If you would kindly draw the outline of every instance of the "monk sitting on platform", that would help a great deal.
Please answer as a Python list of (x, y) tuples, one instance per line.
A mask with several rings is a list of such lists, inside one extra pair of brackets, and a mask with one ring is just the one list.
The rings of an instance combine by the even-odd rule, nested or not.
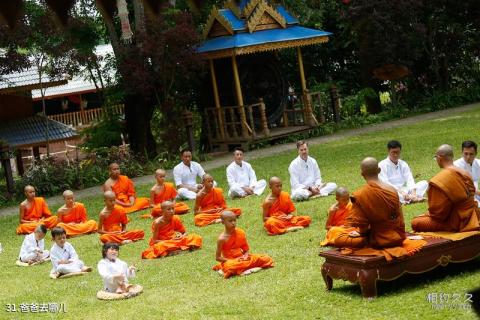
[(247, 275), (258, 271), (265, 268), (273, 267), (273, 260), (270, 256), (262, 254), (250, 254), (248, 242), (247, 243), (245, 232), (241, 229), (236, 227), (237, 215), (230, 211), (226, 210), (221, 213), (221, 220), (225, 227), (225, 230), (220, 235), (217, 242), (216, 259), (219, 263), (212, 268), (217, 271), (226, 278), (236, 275)]
[(350, 198), (349, 191), (343, 187), (339, 187), (336, 191), (336, 203), (331, 206), (328, 211), (329, 214), (326, 223), (326, 229), (328, 230), (334, 226), (340, 226), (344, 225), (346, 219), (350, 212), (352, 208), (352, 204)]
[(264, 227), (269, 235), (279, 235), (291, 231), (295, 231), (309, 226), (311, 222), (311, 218), (308, 216), (294, 216), (293, 214), (296, 210), (294, 205), (287, 192), (282, 191), (282, 181), (277, 177), (272, 177), (269, 181), (269, 185), (271, 192), (267, 197), (263, 203), (263, 215)]
[(92, 220), (87, 220), (87, 214), (85, 206), (81, 203), (75, 202), (74, 197), (74, 193), (70, 190), (65, 190), (63, 196), (65, 201), (65, 205), (58, 209), (57, 214), (58, 218), (58, 222), (57, 227), (62, 227), (66, 232), (66, 237), (72, 237), (92, 233), (97, 231), (97, 225), (96, 221)]
[(130, 180), (127, 176), (121, 175), (120, 166), (116, 163), (112, 163), (109, 167), (109, 173), (110, 177), (105, 183), (103, 187), (103, 191), (113, 191), (116, 197), (116, 204), (117, 204), (125, 208), (127, 213), (132, 213), (144, 209), (148, 208), (150, 205), (148, 198), (136, 198), (135, 188), (132, 180)]
[(35, 187), (28, 185), (24, 189), (24, 191), (26, 198), (20, 205), (19, 210), (19, 225), (16, 230), (16, 234), (29, 234), (33, 232), (38, 225), (43, 224), (49, 229), (51, 229), (56, 226), (57, 222), (57, 217), (52, 215), (44, 198), (40, 197), (35, 197)]
[(150, 203), (153, 208), (150, 215), (144, 215), (141, 217), (148, 218), (156, 218), (162, 215), (162, 208), (161, 204), (166, 201), (170, 201), (174, 203), (174, 210), (175, 214), (179, 215), (187, 213), (190, 209), (185, 203), (181, 202), (175, 202), (175, 198), (177, 197), (177, 191), (172, 183), (165, 182), (166, 174), (165, 170), (159, 169), (155, 171), (156, 183), (152, 188), (150, 192)]
[(202, 244), (202, 238), (195, 234), (185, 234), (186, 230), (180, 218), (180, 217), (174, 215), (174, 203), (170, 201), (166, 201), (161, 204), (162, 210), (162, 216), (156, 219), (152, 224), (153, 234), (152, 238), (150, 240), (150, 248), (142, 252), (142, 258), (147, 259), (153, 259), (177, 253), (183, 250), (192, 250), (200, 248)]
[(235, 215), (240, 216), (241, 214), (241, 209), (237, 208), (227, 208), (222, 189), (214, 187), (214, 180), (212, 176), (208, 174), (205, 174), (202, 179), (203, 188), (199, 192), (196, 199), (194, 211), (195, 216), (194, 221), (196, 226), (205, 226), (214, 223), (221, 223), (220, 215), (225, 210), (233, 211)]
[(412, 230), (419, 232), (432, 232), (436, 231), (457, 232), (462, 232), (480, 230), (479, 220), (480, 216), (480, 212), (475, 201), (475, 187), (471, 175), (464, 170), (454, 166), (453, 161), (453, 148), (449, 145), (444, 144), (438, 148), (435, 156), (437, 163), (442, 170), (429, 181), (428, 198), (428, 212), (412, 219)]
[(126, 226), (129, 221), (124, 208), (116, 204), (115, 194), (111, 191), (106, 191), (104, 195), (105, 208), (100, 212), (100, 217), (98, 227), (98, 231), (101, 235), (100, 238), (101, 242), (105, 243), (109, 242), (121, 244), (126, 244), (135, 241), (144, 239), (144, 230), (136, 230), (126, 231)]
[[(356, 255), (365, 255), (384, 256), (388, 261), (395, 257), (399, 257), (412, 254), (422, 247), (426, 242), (422, 240), (411, 240), (406, 238), (403, 214), (397, 190), (391, 186), (380, 181), (378, 177), (380, 170), (376, 159), (369, 157), (363, 160), (361, 164), (361, 173), (367, 184), (354, 192), (351, 198), (352, 206), (351, 214), (347, 217), (344, 227), (332, 227), (328, 232), (333, 240), (335, 247), (345, 248), (342, 253), (352, 253)], [(353, 248), (362, 248), (357, 250)]]

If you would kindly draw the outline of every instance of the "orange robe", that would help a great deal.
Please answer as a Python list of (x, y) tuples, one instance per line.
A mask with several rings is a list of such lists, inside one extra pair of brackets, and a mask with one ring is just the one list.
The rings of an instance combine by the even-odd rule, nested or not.
[(246, 252), (248, 252), (249, 248), (245, 233), (241, 228), (235, 228), (235, 230), (225, 242), (222, 248), (222, 256), (228, 260), (218, 264), (213, 267), (213, 270), (222, 270), (225, 278), (236, 275), (240, 275), (246, 270), (258, 267), (263, 268), (268, 268), (273, 267), (273, 260), (270, 256), (262, 254), (249, 254), (247, 260), (239, 260), (238, 258), (242, 256)]
[[(175, 199), (177, 195), (177, 191), (172, 183), (166, 182), (165, 181), (163, 189), (159, 193), (154, 195), (154, 203), (155, 205), (151, 212), (151, 217), (155, 218), (161, 216), (162, 212), (161, 205), (164, 201)], [(176, 202), (174, 208), (175, 214), (179, 215), (187, 213), (190, 209), (186, 203), (180, 202)]]
[(57, 222), (57, 217), (52, 215), (44, 198), (42, 197), (35, 197), (29, 209), (26, 210), (24, 214), (23, 220), (32, 221), (27, 223), (22, 223), (17, 227), (16, 232), (18, 234), (26, 234), (33, 233), (35, 229), (38, 225), (43, 224), (49, 229), (51, 229), (56, 226)]
[(331, 227), (336, 226), (340, 226), (344, 225), (346, 219), (349, 215), (351, 210), (352, 210), (352, 204), (350, 201), (344, 208), (340, 208), (333, 213), (333, 214), (327, 222), (326, 225)]
[[(395, 257), (400, 257), (413, 254), (421, 248), (426, 242), (422, 240), (410, 240), (406, 239), (404, 220), (403, 214), (397, 191), (392, 188), (387, 188), (376, 182), (371, 181), (353, 193), (351, 200), (353, 204), (351, 212), (347, 219), (344, 227), (334, 227), (332, 232), (338, 232), (334, 240), (335, 247), (348, 247), (343, 253), (352, 253), (356, 255), (373, 255), (384, 256), (388, 261)], [(360, 233), (361, 237), (350, 237), (348, 233), (354, 230)], [(358, 250), (352, 248), (362, 248)], [(340, 232), (343, 228), (344, 232)]]
[(120, 175), (117, 180), (115, 184), (110, 187), (115, 194), (117, 200), (127, 203), (129, 203), (129, 199), (131, 196), (135, 197), (135, 201), (132, 207), (125, 207), (126, 213), (130, 213), (145, 209), (149, 207), (149, 199), (143, 197), (137, 198), (134, 187), (133, 181), (126, 176)]
[[(120, 231), (122, 230), (122, 225), (128, 224), (129, 220), (126, 214), (126, 210), (122, 206), (116, 205), (112, 211), (103, 221), (103, 231), (111, 232)], [(101, 242), (105, 243), (110, 242), (121, 244), (123, 241), (128, 240), (135, 241), (144, 239), (144, 230), (130, 230), (122, 233), (116, 234), (102, 234), (100, 237)]]
[[(202, 239), (199, 235), (193, 234), (184, 235), (181, 239), (174, 239), (176, 232), (185, 233), (185, 228), (181, 220), (178, 216), (173, 216), (170, 223), (161, 227), (158, 233), (158, 239), (151, 238), (149, 243), (151, 247), (142, 252), (142, 259), (152, 259), (166, 256), (171, 252), (179, 250), (197, 249), (201, 247), (202, 243)], [(163, 240), (159, 242), (154, 243), (155, 240)]]
[(288, 228), (295, 227), (308, 227), (311, 222), (311, 218), (308, 216), (294, 216), (289, 219), (282, 218), (282, 216), (290, 214), (295, 211), (295, 207), (288, 193), (284, 191), (282, 191), (277, 199), (271, 206), (268, 211), (268, 219), (264, 223), (264, 227), (269, 235), (277, 235), (286, 233)]
[(475, 187), (471, 177), (464, 171), (453, 167), (442, 170), (429, 181), (428, 198), (428, 212), (423, 215), (416, 217), (412, 220), (412, 230), (419, 232), (439, 231), (456, 232), (463, 232), (476, 230), (480, 229), (479, 219), (480, 213), (474, 198), (475, 194)]
[[(226, 210), (231, 211), (237, 216), (241, 215), (241, 208), (227, 208), (225, 200), (223, 194), (223, 190), (219, 188), (213, 188), (208, 194), (204, 196), (200, 203), (200, 209), (203, 213), (196, 214), (194, 218), (194, 222), (196, 226), (205, 226), (210, 224), (217, 219), (220, 219), (222, 212)], [(210, 210), (218, 210), (214, 212), (207, 212)]]
[(87, 220), (87, 214), (85, 206), (81, 203), (75, 202), (74, 206), (70, 209), (69, 213), (62, 216), (62, 222), (58, 223), (56, 227), (61, 227), (65, 229), (67, 236), (69, 237), (92, 233), (97, 231), (97, 225), (96, 221), (92, 220)]

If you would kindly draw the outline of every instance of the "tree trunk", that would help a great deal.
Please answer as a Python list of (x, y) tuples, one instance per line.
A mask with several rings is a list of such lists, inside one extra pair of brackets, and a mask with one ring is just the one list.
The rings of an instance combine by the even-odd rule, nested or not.
[(156, 148), (154, 139), (151, 130), (150, 121), (153, 114), (153, 103), (149, 99), (145, 99), (141, 94), (135, 93), (130, 93), (125, 96), (125, 115), (127, 123), (127, 130), (129, 138), (129, 142), (132, 150), (136, 153), (150, 156), (154, 155)]

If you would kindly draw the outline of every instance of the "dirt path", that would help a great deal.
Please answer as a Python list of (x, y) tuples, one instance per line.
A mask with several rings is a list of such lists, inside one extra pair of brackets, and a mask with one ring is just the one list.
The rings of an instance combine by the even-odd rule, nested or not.
[[(419, 122), (442, 118), (461, 112), (470, 111), (480, 107), (480, 103), (476, 103), (459, 107), (410, 117), (406, 118), (379, 123), (356, 129), (350, 129), (334, 133), (329, 135), (313, 138), (308, 140), (310, 145), (322, 144), (362, 134), (414, 124)], [(296, 149), (294, 142), (288, 144), (277, 145), (261, 149), (248, 152), (248, 159), (255, 159), (270, 156), (275, 154)], [(206, 171), (220, 167), (232, 161), (232, 155), (230, 153), (216, 157), (214, 160), (212, 160), (202, 163), (202, 165)], [(81, 190), (75, 191), (76, 199), (80, 200), (101, 193), (101, 186), (96, 186)], [(153, 175), (141, 176), (133, 179), (137, 185), (153, 184), (154, 180)], [(0, 217), (16, 214), (18, 213), (18, 207), (14, 206), (0, 209)], [(61, 195), (52, 197), (46, 199), (50, 206), (56, 206), (63, 203), (63, 197)], [(171, 176), (173, 170), (168, 170), (168, 174)]]

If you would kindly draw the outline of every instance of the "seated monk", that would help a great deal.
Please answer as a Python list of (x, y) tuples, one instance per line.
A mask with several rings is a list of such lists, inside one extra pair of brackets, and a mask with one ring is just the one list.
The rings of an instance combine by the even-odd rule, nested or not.
[(237, 208), (227, 208), (222, 189), (214, 187), (214, 180), (212, 176), (208, 174), (205, 174), (202, 179), (203, 188), (198, 192), (195, 204), (194, 213), (195, 215), (194, 220), (195, 226), (205, 226), (214, 223), (221, 223), (220, 215), (225, 210), (233, 211), (235, 215), (240, 216), (241, 214), (241, 209)]
[(97, 225), (96, 221), (92, 220), (87, 220), (87, 214), (85, 206), (81, 203), (75, 202), (74, 197), (74, 193), (70, 190), (65, 190), (63, 196), (65, 201), (65, 205), (58, 209), (57, 214), (58, 218), (58, 222), (57, 227), (62, 227), (66, 232), (66, 237), (72, 237), (92, 233), (97, 231)]
[(250, 254), (248, 242), (247, 243), (245, 232), (241, 229), (236, 227), (237, 215), (230, 211), (226, 210), (221, 213), (221, 220), (225, 227), (225, 230), (220, 235), (217, 242), (216, 259), (219, 263), (212, 268), (217, 271), (226, 278), (236, 275), (247, 275), (265, 268), (273, 267), (273, 260), (270, 256), (262, 254)]
[(126, 213), (130, 213), (145, 209), (150, 206), (149, 199), (141, 197), (137, 199), (133, 182), (127, 176), (121, 175), (120, 168), (117, 163), (112, 163), (109, 167), (109, 174), (110, 176), (103, 186), (103, 191), (113, 191), (116, 197), (116, 204), (120, 205), (126, 209)]
[(100, 238), (101, 242), (106, 243), (110, 242), (120, 244), (126, 244), (135, 241), (144, 239), (144, 230), (134, 230), (126, 231), (126, 226), (129, 221), (126, 215), (126, 210), (121, 206), (116, 204), (115, 194), (111, 191), (106, 191), (104, 194), (104, 199), (105, 207), (100, 213), (100, 217), (98, 227), (98, 233), (101, 234)]
[(294, 216), (293, 214), (296, 210), (294, 205), (287, 192), (282, 191), (282, 181), (277, 177), (272, 177), (269, 181), (269, 185), (271, 192), (267, 197), (263, 203), (263, 215), (264, 227), (269, 235), (279, 235), (291, 231), (295, 231), (309, 226), (311, 222), (311, 218), (308, 216)]
[(464, 170), (454, 166), (453, 161), (453, 148), (449, 145), (442, 145), (437, 149), (435, 157), (438, 165), (442, 170), (429, 181), (428, 198), (428, 212), (412, 219), (412, 229), (417, 232), (433, 232), (437, 231), (456, 232), (462, 232), (478, 230), (480, 229), (479, 221), (480, 217), (480, 212), (475, 201), (475, 187), (471, 176)]
[(344, 225), (346, 219), (350, 212), (352, 208), (352, 204), (350, 198), (349, 191), (343, 187), (339, 187), (336, 191), (336, 203), (332, 205), (329, 209), (328, 213), (329, 213), (326, 223), (326, 229), (328, 230), (334, 226), (340, 226)]
[(202, 244), (202, 238), (195, 234), (185, 234), (186, 230), (180, 218), (180, 217), (174, 215), (174, 203), (170, 201), (166, 201), (161, 204), (163, 214), (152, 223), (153, 235), (149, 243), (151, 247), (142, 252), (142, 258), (147, 259), (152, 259), (162, 257), (185, 250), (192, 250), (200, 248)]
[(150, 215), (145, 215), (141, 217), (148, 218), (156, 218), (162, 215), (162, 208), (161, 204), (166, 201), (170, 201), (174, 203), (174, 210), (175, 214), (179, 215), (187, 213), (190, 209), (185, 203), (181, 202), (175, 202), (175, 198), (177, 197), (177, 191), (172, 183), (165, 182), (166, 173), (164, 169), (159, 169), (155, 171), (156, 183), (151, 189), (150, 194), (150, 204), (153, 208)]
[(43, 224), (49, 229), (51, 229), (56, 226), (57, 222), (57, 216), (52, 216), (47, 204), (43, 197), (35, 197), (35, 189), (32, 185), (27, 185), (24, 189), (24, 191), (26, 198), (19, 206), (19, 225), (16, 230), (16, 234), (28, 234), (33, 233), (38, 225)]
[[(388, 261), (395, 257), (399, 257), (413, 253), (423, 246), (426, 242), (422, 240), (410, 240), (406, 238), (404, 219), (398, 193), (395, 188), (380, 181), (378, 177), (380, 170), (376, 159), (368, 157), (361, 162), (361, 173), (367, 184), (354, 192), (351, 198), (352, 209), (343, 227), (333, 227), (329, 230), (330, 236), (333, 240), (334, 246), (348, 249), (349, 253), (354, 253), (358, 255), (383, 255)], [(356, 251), (352, 248), (362, 248)]]

